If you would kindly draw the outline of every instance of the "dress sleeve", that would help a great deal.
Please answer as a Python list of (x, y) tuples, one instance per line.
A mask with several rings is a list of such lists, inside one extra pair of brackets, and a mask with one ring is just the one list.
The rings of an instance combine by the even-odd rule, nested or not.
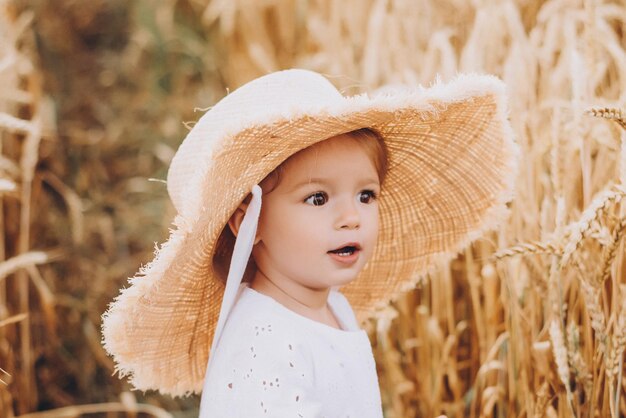
[(201, 417), (244, 417), (248, 418), (263, 417), (282, 417), (309, 418), (320, 417), (322, 406), (316, 393), (314, 370), (310, 348), (285, 322), (254, 319), (249, 319), (225, 334), (216, 353), (215, 365), (209, 377), (210, 381), (202, 400)]

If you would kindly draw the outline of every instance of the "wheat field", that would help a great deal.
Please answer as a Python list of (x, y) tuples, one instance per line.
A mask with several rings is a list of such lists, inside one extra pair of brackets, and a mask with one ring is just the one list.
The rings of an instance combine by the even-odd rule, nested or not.
[(626, 230), (626, 2), (595, 0), (188, 0), (0, 1), (0, 396), (0, 417), (197, 417), (199, 397), (173, 399), (155, 392), (138, 393), (113, 374), (113, 363), (101, 347), (100, 316), (127, 278), (152, 257), (155, 243), (164, 241), (174, 213), (163, 183), (169, 162), (191, 123), (231, 89), (268, 72), (295, 66), (325, 73), (345, 95), (371, 91), (386, 85), (426, 85), (462, 72), (492, 73), (503, 79), (508, 89), (511, 122), (523, 156), (507, 223), (473, 243), (448, 264), (442, 265), (366, 325), (376, 357), (385, 417), (626, 417), (624, 350), (626, 346), (626, 261), (623, 238)]

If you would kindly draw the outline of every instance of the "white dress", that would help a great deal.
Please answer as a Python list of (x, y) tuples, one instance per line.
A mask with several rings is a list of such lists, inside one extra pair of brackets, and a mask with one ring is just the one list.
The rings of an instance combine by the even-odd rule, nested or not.
[(209, 374), (206, 378), (202, 402), (203, 415), (211, 417), (248, 418), (260, 417), (285, 418), (383, 418), (376, 366), (367, 332), (358, 327), (353, 311), (346, 298), (336, 290), (329, 291), (328, 303), (342, 329), (337, 329), (297, 314), (270, 297), (258, 292), (242, 282), (242, 291), (228, 318), (214, 356)]

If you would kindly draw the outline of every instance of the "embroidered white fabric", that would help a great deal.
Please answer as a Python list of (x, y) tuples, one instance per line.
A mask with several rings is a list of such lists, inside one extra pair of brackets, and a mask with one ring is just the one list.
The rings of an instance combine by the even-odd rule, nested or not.
[(346, 298), (338, 290), (330, 290), (328, 303), (343, 329), (337, 329), (297, 314), (270, 297), (250, 288), (247, 283), (241, 283), (236, 302), (224, 327), (219, 345), (213, 354), (212, 365), (206, 377), (202, 400), (202, 415), (210, 417), (249, 418), (259, 417), (332, 418), (383, 418), (377, 373), (370, 342), (366, 331), (358, 327), (353, 311)]

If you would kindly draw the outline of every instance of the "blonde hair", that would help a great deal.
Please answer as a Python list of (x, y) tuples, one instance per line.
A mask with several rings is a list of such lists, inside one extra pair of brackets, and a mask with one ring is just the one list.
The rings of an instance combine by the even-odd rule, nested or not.
[[(356, 130), (347, 132), (344, 134), (357, 141), (370, 158), (377, 172), (379, 178), (379, 182), (382, 188), (388, 168), (388, 152), (385, 144), (381, 136), (375, 131), (369, 128), (363, 128)], [(236, 238), (227, 223), (222, 231), (216, 243), (213, 259), (213, 266), (216, 273), (220, 280), (225, 284)], [(266, 176), (260, 183), (265, 195), (274, 190), (279, 184), (286, 164), (304, 148), (287, 159)], [(250, 282), (254, 275), (256, 268), (253, 258), (249, 258), (242, 282)], [(243, 203), (249, 203), (251, 197), (250, 193), (243, 201)]]

